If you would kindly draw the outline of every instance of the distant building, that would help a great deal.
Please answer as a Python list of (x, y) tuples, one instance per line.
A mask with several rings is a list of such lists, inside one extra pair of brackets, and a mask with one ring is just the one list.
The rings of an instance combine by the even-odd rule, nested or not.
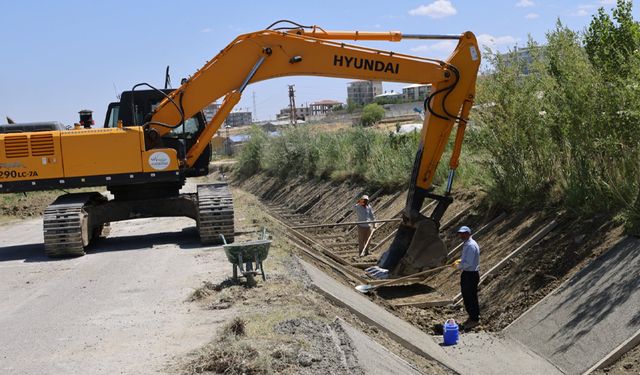
[(402, 88), (402, 94), (405, 100), (410, 101), (420, 101), (425, 100), (430, 93), (431, 89), (431, 84), (412, 84)]
[(220, 104), (213, 102), (204, 108), (203, 111), (206, 121), (209, 122), (213, 117), (220, 107)]
[[(521, 64), (521, 73), (527, 76), (530, 72), (530, 69), (533, 62), (532, 52), (536, 52), (532, 48), (526, 47), (520, 48), (516, 47), (515, 50), (499, 55), (503, 60), (506, 66), (511, 66), (514, 64)], [(532, 47), (535, 48), (544, 48), (544, 45), (539, 47)]]
[(339, 107), (343, 105), (341, 102), (333, 100), (323, 100), (315, 102), (309, 104), (309, 110), (311, 116), (322, 116), (332, 111), (335, 107)]
[(392, 91), (383, 93), (378, 95), (374, 96), (374, 101), (377, 102), (387, 102), (385, 103), (394, 102), (398, 102), (402, 100), (403, 98), (403, 94), (398, 92), (394, 92), (392, 89)]
[(230, 112), (225, 121), (226, 126), (235, 127), (249, 125), (252, 123), (252, 112)]
[[(297, 121), (298, 120), (304, 120), (308, 118), (311, 114), (311, 110), (309, 106), (305, 106), (301, 107), (297, 107), (295, 111)], [(279, 114), (276, 115), (277, 119), (280, 120), (289, 119), (290, 117), (290, 109), (291, 108), (288, 107), (281, 109)]]
[(354, 81), (350, 82), (347, 88), (347, 97), (348, 103), (360, 105), (365, 105), (373, 102), (374, 97), (383, 93), (381, 81)]

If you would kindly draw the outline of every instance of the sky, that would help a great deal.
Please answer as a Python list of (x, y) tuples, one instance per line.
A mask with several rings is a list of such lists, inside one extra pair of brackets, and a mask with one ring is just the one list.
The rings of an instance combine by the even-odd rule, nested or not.
[[(143, 81), (158, 87), (163, 87), (166, 66), (169, 65), (174, 89), (182, 78), (191, 75), (239, 35), (264, 29), (275, 20), (286, 19), (307, 25), (317, 25), (329, 30), (394, 31), (410, 34), (459, 34), (467, 30), (475, 33), (482, 48), (505, 51), (516, 46), (525, 46), (529, 36), (543, 44), (546, 32), (553, 29), (558, 18), (572, 30), (584, 30), (599, 7), (609, 10), (616, 5), (614, 0), (482, 0), (369, 1), (327, 0), (322, 1), (246, 0), (224, 1), (203, 0), (159, 1), (99, 1), (95, 0), (65, 1), (1, 0), (0, 6), (0, 124), (7, 115), (17, 122), (58, 121), (68, 125), (78, 122), (78, 110), (93, 109), (95, 122), (101, 126), (108, 104), (116, 100), (116, 95)], [(288, 106), (288, 85), (295, 85), (297, 106), (326, 99), (346, 102), (348, 80), (317, 77), (284, 77), (252, 84), (245, 91), (236, 109), (254, 111), (259, 120), (273, 119), (280, 109)], [(397, 43), (386, 42), (350, 43), (424, 57), (445, 58), (453, 49), (453, 43), (408, 40)], [(403, 84), (383, 83), (384, 90), (400, 91)], [(638, 18), (638, 10), (634, 8), (634, 18)]]

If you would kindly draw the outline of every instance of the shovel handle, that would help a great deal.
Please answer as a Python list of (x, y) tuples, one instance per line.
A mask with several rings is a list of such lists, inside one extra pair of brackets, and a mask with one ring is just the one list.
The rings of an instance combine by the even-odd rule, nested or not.
[(445, 265), (426, 270), (415, 274), (404, 276), (400, 278), (394, 279), (392, 279), (386, 282), (375, 285), (372, 289), (373, 289), (395, 283), (401, 281), (408, 280), (408, 279), (416, 277), (421, 276), (450, 267), (450, 264), (446, 264), (448, 265)]
[(360, 254), (360, 257), (362, 257), (366, 255), (368, 246), (369, 246), (371, 240), (373, 235), (376, 230), (377, 229), (372, 229), (372, 230), (362, 250)]

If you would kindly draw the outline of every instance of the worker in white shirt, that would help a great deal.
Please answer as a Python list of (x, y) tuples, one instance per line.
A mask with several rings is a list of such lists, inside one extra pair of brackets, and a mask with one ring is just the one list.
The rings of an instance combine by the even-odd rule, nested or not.
[(462, 271), (460, 280), (461, 292), (463, 298), (465, 309), (470, 318), (462, 325), (467, 328), (471, 328), (479, 324), (479, 317), (480, 313), (478, 299), (479, 270), (480, 252), (480, 248), (476, 241), (471, 236), (471, 229), (466, 226), (462, 226), (457, 231), (463, 243), (461, 258), (452, 263), (453, 267)]
[(369, 199), (368, 195), (363, 195), (354, 206), (354, 210), (357, 217), (357, 221), (362, 223), (357, 225), (358, 229), (358, 252), (361, 253), (376, 224), (368, 222), (375, 221), (375, 216), (372, 208), (369, 203)]

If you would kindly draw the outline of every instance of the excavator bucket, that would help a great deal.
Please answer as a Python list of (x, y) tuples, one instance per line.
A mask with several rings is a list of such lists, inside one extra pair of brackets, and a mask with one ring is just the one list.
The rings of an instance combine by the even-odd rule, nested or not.
[(433, 219), (421, 216), (419, 220), (414, 221), (415, 225), (400, 224), (397, 234), (389, 249), (381, 258), (378, 265), (381, 268), (389, 270), (389, 277), (394, 278), (414, 274), (429, 269), (441, 266), (446, 263), (447, 253), (446, 246), (439, 236), (438, 224)]
[(404, 255), (394, 269), (390, 271), (390, 277), (399, 277), (414, 274), (429, 269), (441, 266), (446, 263), (447, 253), (446, 246), (439, 236), (439, 231), (436, 222), (428, 218), (417, 223), (412, 237), (410, 240), (410, 244)]

